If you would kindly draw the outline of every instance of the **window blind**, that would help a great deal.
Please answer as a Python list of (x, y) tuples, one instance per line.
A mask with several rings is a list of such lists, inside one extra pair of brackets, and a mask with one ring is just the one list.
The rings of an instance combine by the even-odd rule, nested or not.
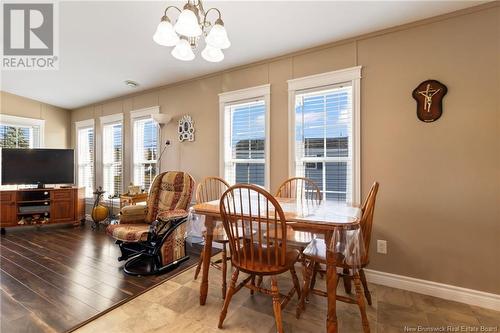
[(266, 106), (263, 98), (256, 101), (232, 104), (225, 107), (226, 116), (225, 133), (225, 159), (224, 163), (225, 167), (225, 177), (228, 182), (232, 184), (237, 183), (250, 183), (265, 186), (265, 116)]
[(297, 92), (295, 100), (295, 168), (297, 176), (304, 176), (310, 178), (316, 182), (322, 191), (323, 197), (329, 200), (344, 202), (351, 197), (352, 184), (352, 87), (349, 83), (344, 85), (307, 92)]
[(40, 146), (40, 128), (37, 126), (21, 126), (5, 124), (0, 124), (0, 146), (3, 148), (36, 148)]
[(88, 198), (92, 198), (94, 189), (94, 127), (87, 127), (85, 128), (79, 128), (77, 132), (77, 142), (78, 186), (85, 186), (85, 196)]
[(111, 196), (119, 194), (122, 192), (122, 172), (123, 168), (122, 164), (123, 156), (122, 158), (123, 150), (122, 140), (123, 134), (123, 127), (122, 122), (116, 122), (118, 123), (106, 124), (103, 127), (103, 189)]
[(133, 119), (133, 140), (134, 144), (133, 151), (133, 174), (134, 184), (142, 187), (147, 191), (148, 191), (153, 180), (157, 174), (158, 142), (158, 126), (150, 117)]

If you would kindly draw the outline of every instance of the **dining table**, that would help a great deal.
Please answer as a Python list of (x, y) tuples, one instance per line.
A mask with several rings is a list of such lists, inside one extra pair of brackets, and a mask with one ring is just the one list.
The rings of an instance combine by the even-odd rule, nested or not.
[[(337, 279), (335, 245), (339, 237), (339, 231), (348, 230), (359, 228), (362, 213), (359, 207), (341, 202), (326, 200), (316, 203), (306, 200), (290, 198), (277, 198), (276, 199), (282, 208), (286, 220), (286, 224), (295, 230), (309, 232), (323, 236), (328, 247), (327, 254), (326, 280), (328, 293), (326, 324), (326, 332), (331, 333), (338, 331), (336, 311), (336, 295)], [(193, 213), (204, 216), (204, 223), (206, 230), (204, 253), (204, 258), (210, 258), (212, 254), (213, 231), (217, 222), (222, 220), (219, 199), (208, 202), (196, 204), (191, 208)], [(200, 287), (200, 305), (205, 305), (207, 297), (210, 260), (203, 260), (202, 271), (202, 279)], [(250, 200), (257, 200), (255, 197)]]

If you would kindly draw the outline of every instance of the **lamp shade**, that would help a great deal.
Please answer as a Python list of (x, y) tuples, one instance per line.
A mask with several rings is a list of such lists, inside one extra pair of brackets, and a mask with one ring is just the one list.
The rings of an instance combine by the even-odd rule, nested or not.
[(219, 49), (207, 44), (203, 51), (201, 53), (202, 57), (206, 60), (210, 62), (219, 62), (223, 60), (224, 56), (223, 52)]
[(160, 125), (165, 125), (169, 123), (171, 121), (172, 117), (169, 115), (162, 113), (156, 113), (158, 114), (153, 114), (151, 115), (152, 119)]
[(174, 46), (179, 42), (179, 38), (169, 20), (165, 20), (161, 19), (163, 20), (159, 23), (153, 38), (153, 40), (158, 44), (164, 46)]
[(179, 34), (188, 37), (197, 37), (201, 35), (202, 31), (199, 24), (198, 19), (194, 11), (189, 8), (185, 7), (179, 16), (176, 23), (174, 27), (175, 31)]
[(224, 49), (229, 48), (231, 44), (228, 38), (226, 30), (223, 24), (222, 25), (222, 21), (218, 20), (214, 26), (211, 29), (205, 40), (207, 44), (219, 49)]
[(180, 39), (179, 41), (171, 53), (174, 58), (184, 61), (189, 61), (194, 60), (195, 56), (189, 43), (186, 39)]

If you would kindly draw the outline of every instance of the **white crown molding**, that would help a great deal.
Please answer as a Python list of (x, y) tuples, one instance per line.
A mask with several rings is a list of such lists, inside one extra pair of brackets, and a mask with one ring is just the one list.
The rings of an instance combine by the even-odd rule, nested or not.
[(288, 86), (288, 91), (294, 91), (315, 88), (319, 87), (332, 85), (355, 80), (361, 78), (361, 73), (362, 65), (354, 67), (313, 75), (287, 80)]
[(368, 282), (405, 290), (436, 297), (459, 302), (490, 309), (500, 311), (500, 295), (440, 283), (399, 275), (367, 269), (364, 269)]
[(265, 95), (270, 95), (270, 84), (266, 84), (258, 86), (249, 88), (237, 90), (221, 93), (219, 95), (219, 103), (230, 103), (236, 101), (240, 101), (253, 98), (267, 96)]

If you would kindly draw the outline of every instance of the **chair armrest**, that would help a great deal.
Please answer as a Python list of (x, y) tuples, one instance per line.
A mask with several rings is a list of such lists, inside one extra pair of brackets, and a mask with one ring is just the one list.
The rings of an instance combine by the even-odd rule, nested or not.
[(121, 209), (120, 224), (121, 224), (144, 223), (147, 213), (147, 206), (143, 205), (129, 205), (131, 206), (126, 206)]

